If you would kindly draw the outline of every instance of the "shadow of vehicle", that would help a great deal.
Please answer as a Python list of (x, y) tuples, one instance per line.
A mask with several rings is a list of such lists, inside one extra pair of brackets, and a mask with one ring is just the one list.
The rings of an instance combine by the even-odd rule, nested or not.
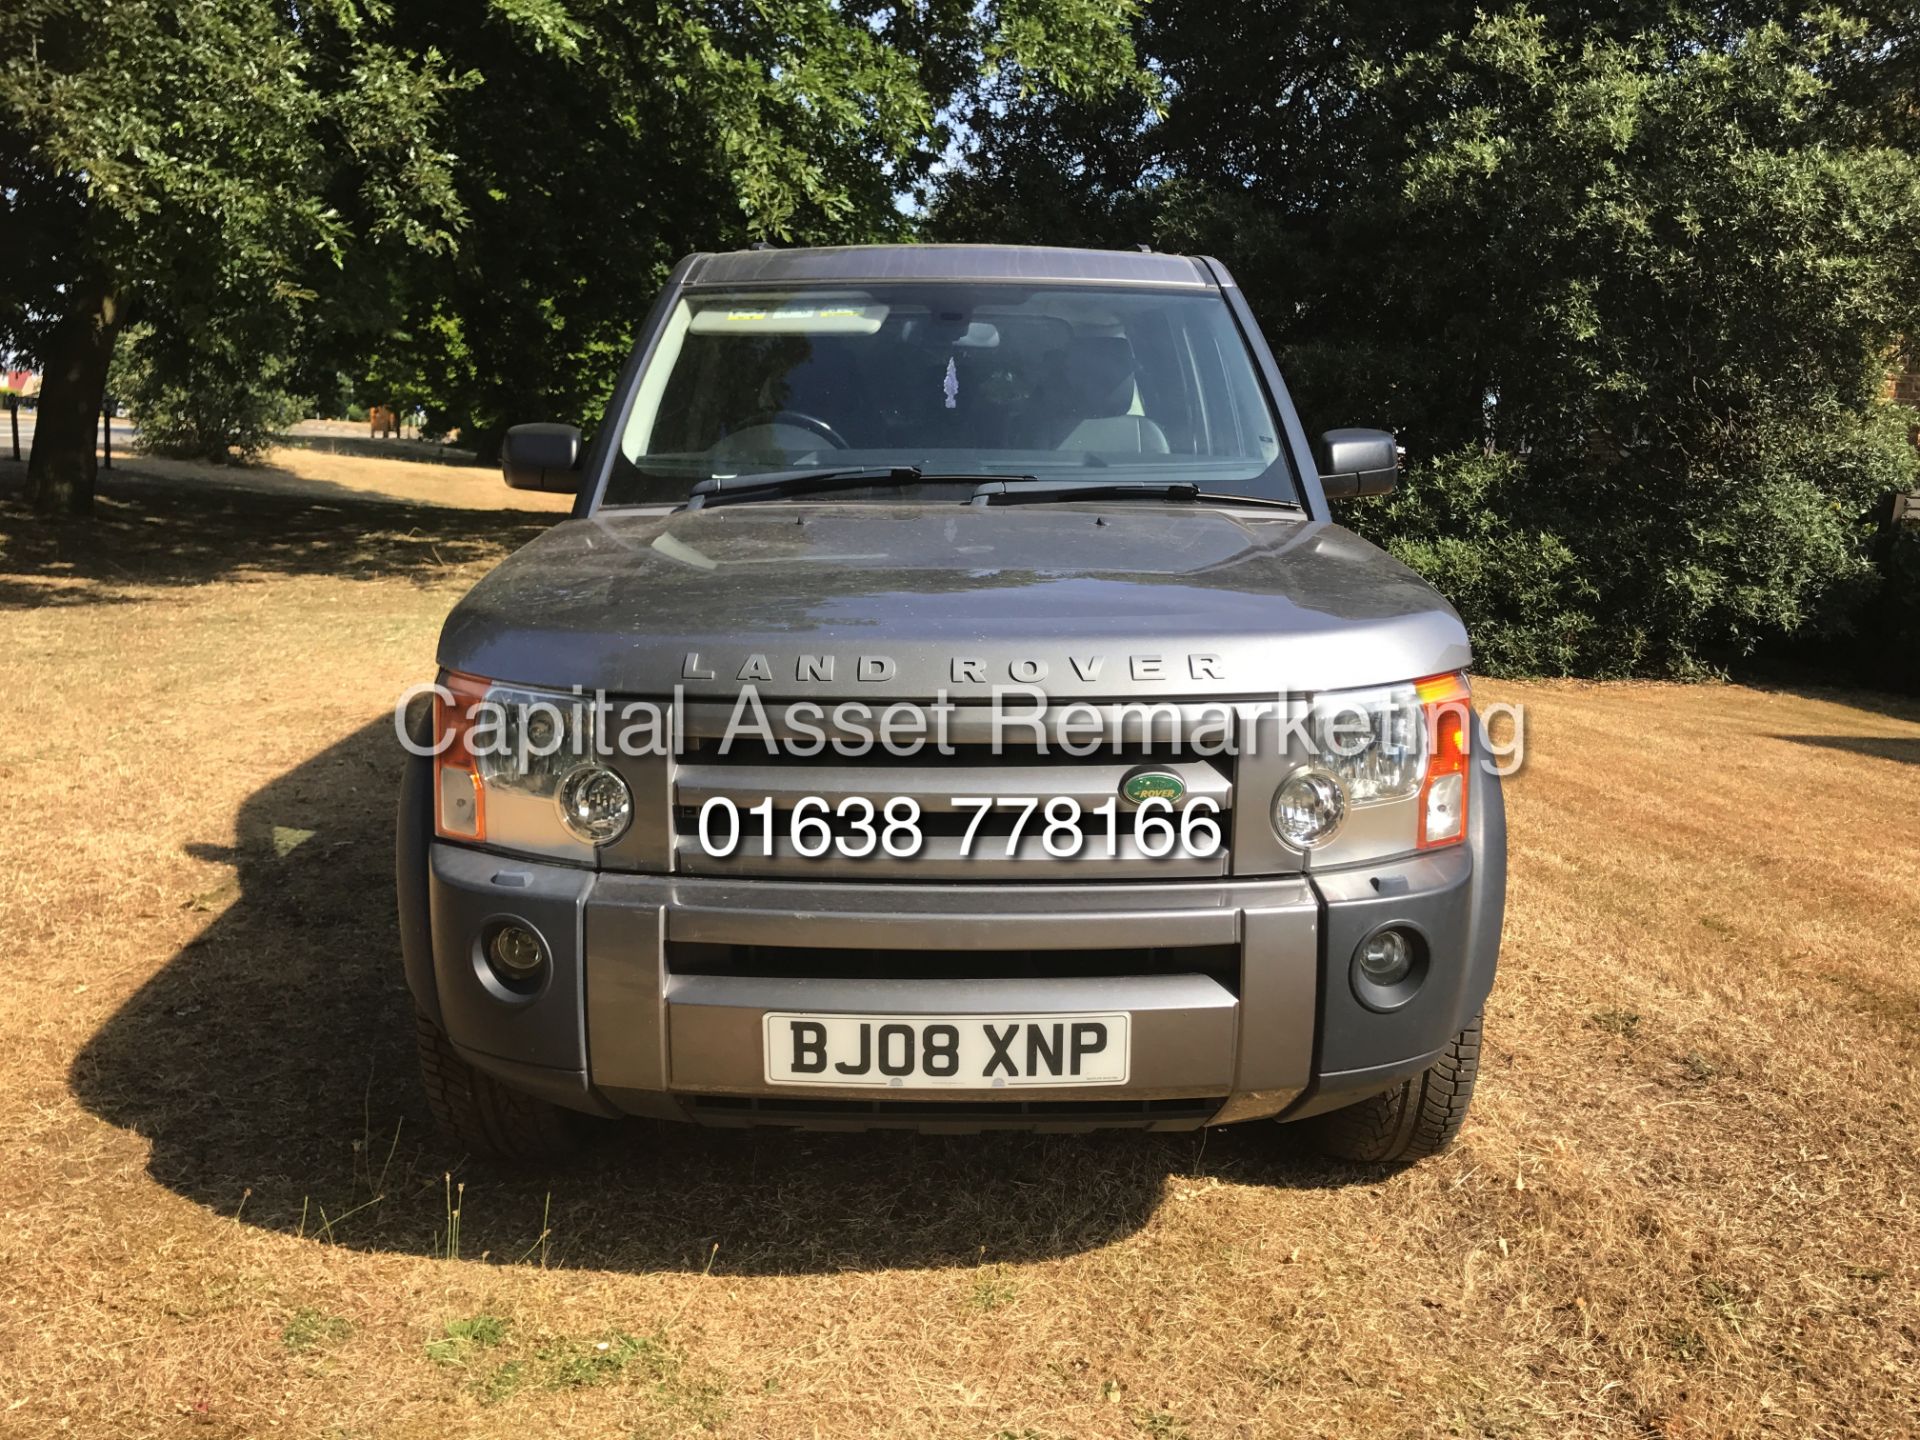
[(1152, 1215), (1170, 1175), (1213, 1174), (1312, 1186), (1366, 1178), (1363, 1172), (1295, 1158), (1272, 1126), (1198, 1134), (922, 1136), (707, 1130), (631, 1122), (614, 1125), (580, 1158), (550, 1173), (515, 1173), (465, 1162), (431, 1127), (415, 1073), (409, 1000), (400, 972), (392, 878), (392, 811), (401, 751), (384, 715), (261, 789), (243, 806), (232, 851), (201, 852), (235, 864), (238, 889), (206, 901), (219, 916), (116, 1012), (75, 1058), (69, 1082), (88, 1110), (151, 1141), (150, 1174), (180, 1195), (251, 1224), (362, 1249), (447, 1254), (449, 1184), (461, 1185), (458, 1254), (540, 1259), (552, 1264), (630, 1270), (704, 1268), (771, 1273), (953, 1265), (1046, 1258), (1104, 1245), (1132, 1233)]
[[(361, 1249), (432, 1255), (450, 1252), (450, 1198), (460, 1207), (457, 1254), (631, 1271), (717, 1267), (766, 1273), (954, 1265), (1066, 1255), (1126, 1237), (1150, 1218), (1172, 1175), (1211, 1174), (1315, 1187), (1372, 1176), (1295, 1157), (1269, 1127), (1180, 1135), (918, 1137), (891, 1133), (833, 1135), (616, 1124), (579, 1160), (551, 1173), (516, 1173), (470, 1163), (432, 1130), (416, 1076), (410, 1003), (400, 971), (392, 871), (392, 818), (402, 755), (385, 714), (262, 787), (241, 806), (234, 845), (195, 846), (195, 853), (233, 866), (232, 884), (194, 902), (214, 918), (104, 1024), (71, 1064), (70, 1087), (88, 1111), (149, 1141), (151, 1176), (185, 1198), (250, 1225)], [(449, 568), (497, 560), (557, 517), (152, 485), (125, 495), (103, 486), (99, 515), (84, 527), (39, 524), (13, 495), (0, 496), (0, 529), (11, 533), (0, 575), (0, 606), (121, 603), (129, 586), (167, 588), (305, 575), (438, 582)]]

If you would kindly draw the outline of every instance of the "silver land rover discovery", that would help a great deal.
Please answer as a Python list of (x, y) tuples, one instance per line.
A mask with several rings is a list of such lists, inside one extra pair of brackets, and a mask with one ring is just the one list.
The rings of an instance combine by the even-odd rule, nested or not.
[(1162, 254), (935, 245), (694, 254), (670, 275), (591, 442), (560, 424), (517, 426), (503, 449), (509, 484), (574, 493), (573, 513), (483, 578), (445, 622), (432, 704), (411, 706), (397, 848), (404, 959), (432, 1109), (471, 1151), (540, 1159), (574, 1141), (585, 1115), (824, 1127), (1170, 1129), (1236, 1122), (1305, 1121), (1333, 1154), (1376, 1162), (1430, 1155), (1453, 1140), (1470, 1099), (1503, 921), (1506, 837), (1501, 791), (1468, 697), (1469, 638), (1453, 610), (1411, 571), (1333, 522), (1328, 501), (1392, 488), (1397, 450), (1387, 432), (1337, 429), (1310, 443), (1242, 294), (1218, 262)]

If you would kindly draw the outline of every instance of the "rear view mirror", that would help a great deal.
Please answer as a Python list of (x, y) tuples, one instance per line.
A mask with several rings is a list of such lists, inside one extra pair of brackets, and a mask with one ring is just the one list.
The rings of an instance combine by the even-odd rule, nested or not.
[(577, 467), (581, 458), (582, 438), (580, 430), (574, 426), (551, 423), (532, 423), (511, 427), (507, 433), (501, 454), (503, 475), (507, 486), (517, 489), (567, 493), (576, 491), (578, 483)]
[(1323, 432), (1315, 447), (1315, 458), (1325, 496), (1330, 500), (1391, 493), (1398, 479), (1398, 449), (1392, 432), (1362, 428), (1342, 428)]

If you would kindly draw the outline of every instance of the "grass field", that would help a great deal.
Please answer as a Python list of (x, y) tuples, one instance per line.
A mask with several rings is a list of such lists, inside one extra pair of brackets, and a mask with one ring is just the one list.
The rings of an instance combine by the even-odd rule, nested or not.
[[(430, 1132), (414, 1077), (391, 901), (392, 695), (428, 674), (438, 621), (468, 584), (551, 515), (369, 502), (364, 491), (446, 500), (431, 476), (309, 476), (283, 451), (273, 493), (197, 490), (121, 473), (89, 532), (42, 529), (17, 504), (19, 467), (0, 465), (0, 932), (9, 961), (0, 1040), (0, 1436), (816, 1436), (1891, 1435), (1913, 1433), (1920, 1385), (1920, 709), (1874, 695), (1651, 685), (1483, 685), (1528, 707), (1530, 764), (1510, 787), (1512, 906), (1478, 1100), (1455, 1151), (1384, 1174), (1315, 1160), (1270, 1128), (1185, 1136), (936, 1138), (662, 1131), (633, 1124), (572, 1167), (528, 1178), (464, 1163)], [(519, 499), (473, 483), (455, 504)]]

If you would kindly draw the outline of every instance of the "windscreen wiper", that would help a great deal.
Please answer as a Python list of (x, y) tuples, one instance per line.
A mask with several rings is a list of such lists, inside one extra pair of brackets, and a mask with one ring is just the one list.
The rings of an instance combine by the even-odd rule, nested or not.
[(717, 504), (837, 490), (910, 485), (923, 479), (922, 470), (912, 466), (780, 470), (711, 477), (693, 485), (686, 508), (693, 511)]
[(686, 509), (695, 510), (720, 504), (840, 490), (888, 487), (899, 488), (918, 483), (975, 483), (984, 481), (996, 485), (1030, 484), (1037, 478), (1030, 474), (939, 473), (912, 466), (837, 469), (799, 469), (749, 473), (705, 479), (693, 485)]
[(977, 486), (969, 502), (974, 507), (1045, 503), (1079, 500), (1142, 499), (1259, 507), (1275, 507), (1298, 512), (1302, 507), (1293, 502), (1273, 498), (1205, 492), (1194, 482), (1109, 482), (1019, 483), (995, 480)]

